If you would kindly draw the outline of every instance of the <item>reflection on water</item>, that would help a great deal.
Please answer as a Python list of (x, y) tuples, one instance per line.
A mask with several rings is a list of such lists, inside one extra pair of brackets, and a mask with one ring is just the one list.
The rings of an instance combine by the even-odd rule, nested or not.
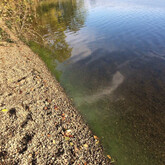
[(84, 11), (81, 10), (82, 2), (77, 3), (76, 0), (68, 1), (64, 0), (59, 2), (59, 1), (50, 0), (48, 1), (42, 1), (39, 6), (38, 8), (38, 12), (40, 16), (37, 21), (37, 25), (35, 25), (39, 34), (43, 36), (53, 53), (56, 59), (60, 62), (62, 62), (69, 58), (71, 55), (72, 48), (70, 47), (66, 41), (66, 36), (65, 32), (68, 31), (76, 32), (77, 31), (83, 26), (85, 18)]
[(38, 28), (40, 33), (46, 40), (52, 52), (51, 58), (56, 64), (53, 69), (60, 72), (60, 76), (59, 80), (67, 92), (73, 99), (76, 106), (81, 112), (95, 134), (99, 136), (106, 152), (116, 160), (116, 164), (123, 165), (131, 164), (136, 165), (165, 164), (164, 151), (164, 136), (165, 130), (164, 128), (165, 116), (164, 112), (165, 106), (165, 28), (164, 24), (165, 20), (165, 2), (161, 0), (151, 2), (148, 0), (143, 0), (134, 1), (128, 0), (124, 1), (120, 0), (76, 0), (70, 0), (54, 1), (42, 1), (38, 9), (40, 16), (38, 21), (40, 26)]

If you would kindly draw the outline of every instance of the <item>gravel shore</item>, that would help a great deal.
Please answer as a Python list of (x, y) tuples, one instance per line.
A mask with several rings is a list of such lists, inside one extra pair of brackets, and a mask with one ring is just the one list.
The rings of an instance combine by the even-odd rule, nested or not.
[(28, 165), (32, 164), (47, 165), (45, 164), (66, 165), (91, 165), (98, 164), (96, 165), (110, 164), (108, 159), (103, 154), (103, 150), (99, 143), (99, 139), (95, 136), (91, 132), (76, 109), (72, 105), (72, 104), (59, 84), (52, 76), (43, 62), (39, 57), (30, 50), (30, 48), (23, 43), (10, 32), (6, 27), (2, 25), (1, 28), (9, 34), (11, 40), (0, 42), (0, 129), (0, 164), (19, 165)]

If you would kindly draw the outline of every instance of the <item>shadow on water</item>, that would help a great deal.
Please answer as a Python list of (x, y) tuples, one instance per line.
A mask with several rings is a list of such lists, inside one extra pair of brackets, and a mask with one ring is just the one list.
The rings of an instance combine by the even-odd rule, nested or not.
[(164, 115), (165, 101), (165, 49), (164, 45), (165, 41), (165, 28), (162, 26), (165, 21), (163, 7), (156, 6), (156, 10), (151, 4), (147, 7), (148, 1), (146, 0), (143, 7), (138, 0), (137, 6), (128, 0), (128, 4), (119, 0), (111, 2), (107, 0), (102, 1), (70, 0), (49, 0), (41, 2), (37, 10), (40, 16), (37, 20), (38, 24), (33, 26), (37, 29), (39, 34), (43, 36), (47, 44), (46, 50), (37, 44), (31, 41), (30, 45), (44, 60), (51, 71), (57, 78), (65, 89), (68, 94), (72, 97), (75, 104), (82, 114), (95, 134), (99, 136), (106, 153), (111, 155), (116, 160), (115, 164), (124, 165), (130, 164), (133, 165), (159, 165), (165, 163), (164, 155), (164, 123), (165, 119)]

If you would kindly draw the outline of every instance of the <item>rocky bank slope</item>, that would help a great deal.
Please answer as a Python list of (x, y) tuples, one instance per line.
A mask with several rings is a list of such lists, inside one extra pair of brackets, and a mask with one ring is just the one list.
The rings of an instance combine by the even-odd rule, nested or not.
[(12, 164), (27, 165), (34, 164), (44, 165), (48, 164), (63, 165), (88, 165), (88, 164), (92, 165), (97, 164), (97, 165), (110, 164), (108, 159), (104, 157), (103, 152), (97, 137), (93, 135), (77, 111), (72, 105), (70, 101), (57, 81), (53, 78), (43, 62), (42, 62), (38, 56), (31, 51), (29, 47), (28, 47), (17, 38), (1, 23), (1, 28), (9, 34), (10, 38), (6, 40), (1, 40), (0, 45), (0, 164)]

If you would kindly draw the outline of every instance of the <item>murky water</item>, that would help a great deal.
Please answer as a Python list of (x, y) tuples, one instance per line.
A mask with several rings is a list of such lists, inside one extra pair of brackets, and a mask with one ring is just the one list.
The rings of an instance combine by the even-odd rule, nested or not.
[(161, 165), (165, 164), (164, 146), (165, 146), (165, 75), (165, 1), (161, 0), (154, 1), (152, 0), (99, 0), (64, 0), (58, 1), (49, 0), (41, 2), (38, 12), (40, 15), (39, 21), (41, 26), (40, 31), (48, 43), (52, 52), (50, 56), (52, 65), (51, 68), (56, 74), (58, 79), (68, 94), (72, 97), (75, 104), (82, 114), (95, 134), (100, 137), (101, 141), (106, 153), (111, 155), (115, 160), (117, 165)]

